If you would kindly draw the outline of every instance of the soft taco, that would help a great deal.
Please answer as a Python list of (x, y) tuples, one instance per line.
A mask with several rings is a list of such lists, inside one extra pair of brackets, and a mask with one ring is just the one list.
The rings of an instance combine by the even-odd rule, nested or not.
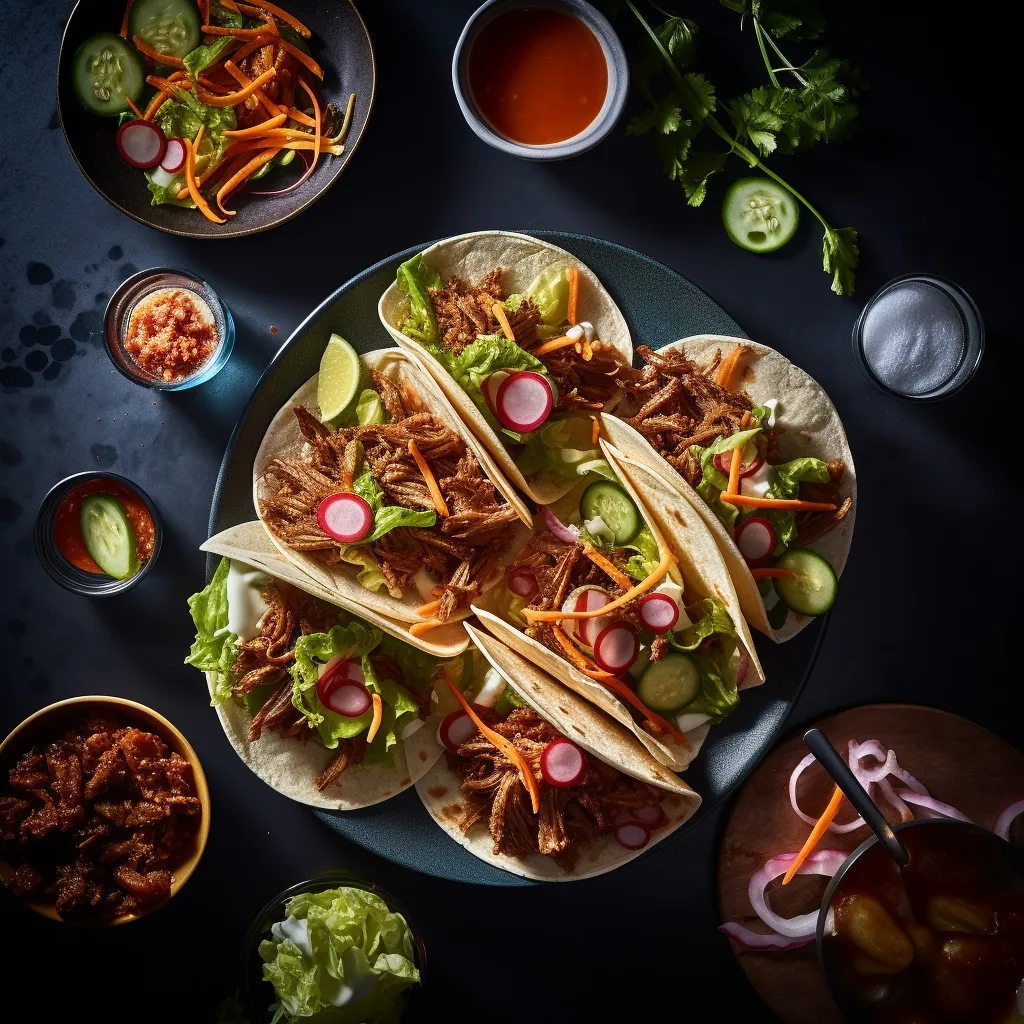
[[(352, 612), (312, 596), (289, 582), (252, 565), (258, 556), (247, 562), (223, 556), (208, 586), (188, 600), (197, 635), (186, 662), (205, 672), (211, 699), (229, 739), (244, 762), (270, 786), (292, 799), (320, 808), (345, 810), (372, 805), (402, 791), (423, 775), (441, 752), (435, 733), (445, 707), (433, 690), (438, 671), (446, 666), (461, 686), (471, 682), (462, 671), (463, 659), (443, 659), (417, 649)], [(294, 578), (302, 575), (284, 561), (282, 568)]]
[(512, 483), (540, 504), (556, 500), (582, 478), (605, 470), (592, 427), (592, 414), (611, 408), (620, 396), (614, 376), (619, 367), (632, 365), (632, 343), (623, 315), (593, 272), (566, 250), (529, 236), (501, 231), (483, 231), (439, 241), (398, 268), (396, 280), (379, 300), (379, 316), (398, 344), (415, 355), (437, 381), (457, 411), (498, 462)]
[(602, 430), (624, 452), (656, 464), (707, 523), (731, 571), (748, 623), (778, 641), (785, 641), (830, 607), (852, 542), (855, 513), (856, 477), (851, 451), (837, 411), (821, 386), (777, 351), (754, 342), (715, 336), (696, 336), (654, 351), (642, 345), (637, 351), (644, 368), (624, 371), (618, 378), (626, 396), (613, 415), (602, 417)]
[[(401, 350), (391, 349), (357, 357), (366, 386), (338, 424), (321, 423), (316, 376), (297, 392), (272, 421), (254, 463), (254, 499), (258, 515), (282, 555), (327, 590), (402, 623), (412, 637), (469, 615), (469, 605), (501, 579), (503, 562), (529, 530), (530, 513), (475, 438), (457, 418), (431, 378)], [(340, 338), (330, 343), (349, 348)]]
[(711, 725), (722, 720), (737, 705), (739, 688), (760, 684), (765, 679), (728, 570), (706, 526), (673, 495), (673, 504), (684, 508), (670, 542), (640, 496), (657, 481), (634, 476), (645, 469), (603, 441), (602, 450), (617, 478), (582, 485), (542, 512), (544, 524), (507, 567), (505, 586), (496, 589), (473, 611), (493, 634), (588, 700), (633, 733), (655, 758), (674, 770), (684, 770), (696, 754)]
[(576, 880), (614, 870), (672, 833), (698, 809), (701, 798), (672, 772), (653, 759), (633, 735), (589, 704), (564, 688), (515, 651), (474, 627), (467, 626), (484, 666), (482, 686), (467, 688), (460, 710), (447, 718), (441, 732), (448, 751), (416, 785), (426, 809), (443, 829), (472, 854), (504, 870), (535, 879)]

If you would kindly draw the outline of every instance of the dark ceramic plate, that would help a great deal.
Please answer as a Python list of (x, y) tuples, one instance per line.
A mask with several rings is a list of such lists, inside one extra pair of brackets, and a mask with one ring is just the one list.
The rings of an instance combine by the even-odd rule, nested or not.
[[(283, 7), (311, 28), (310, 49), (326, 75), (321, 91), (325, 101), (344, 108), (351, 93), (357, 94), (353, 117), (342, 156), (321, 158), (312, 176), (298, 190), (276, 197), (237, 196), (236, 215), (222, 225), (207, 220), (199, 211), (170, 205), (151, 206), (145, 175), (122, 160), (114, 143), (118, 119), (95, 116), (80, 106), (71, 84), (70, 67), (77, 48), (96, 31), (118, 32), (124, 12), (124, 0), (79, 0), (67, 23), (58, 60), (57, 79), (57, 104), (61, 125), (73, 157), (87, 180), (101, 196), (122, 212), (153, 228), (188, 237), (230, 238), (258, 233), (291, 219), (322, 196), (337, 179), (355, 151), (365, 129), (373, 101), (375, 81), (375, 61), (367, 29), (351, 0), (287, 0)], [(262, 187), (273, 188), (271, 176), (262, 180)]]
[[(251, 472), (255, 456), (269, 422), (291, 395), (318, 370), (320, 359), (331, 333), (338, 332), (364, 353), (393, 344), (376, 315), (378, 298), (393, 280), (396, 266), (424, 247), (426, 243), (381, 261), (343, 285), (306, 318), (275, 356), (261, 378), (226, 450), (215, 490), (209, 528), (212, 534), (253, 518)], [(705, 817), (738, 786), (771, 746), (812, 668), (824, 633), (825, 620), (818, 620), (781, 647), (759, 636), (756, 645), (769, 682), (745, 693), (739, 706), (722, 725), (715, 727), (684, 778), (704, 799), (697, 815), (643, 859), (649, 871), (667, 864), (673, 840)], [(595, 271), (614, 297), (632, 327), (634, 345), (658, 347), (681, 337), (702, 333), (745, 336), (736, 323), (700, 289), (665, 266), (637, 252), (596, 238), (552, 232), (531, 232), (574, 253)], [(469, 854), (434, 823), (412, 789), (379, 805), (346, 814), (317, 812), (328, 824), (353, 841), (383, 857), (429, 874), (457, 881), (496, 885), (536, 884), (493, 867)]]

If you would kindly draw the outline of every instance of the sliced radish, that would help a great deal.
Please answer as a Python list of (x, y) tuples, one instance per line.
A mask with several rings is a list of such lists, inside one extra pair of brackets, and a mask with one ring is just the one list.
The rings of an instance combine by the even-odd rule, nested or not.
[(459, 746), (469, 741), (478, 732), (477, 727), (467, 713), (460, 710), (448, 714), (442, 721), (438, 730), (438, 740), (450, 751), (455, 752)]
[[(563, 620), (560, 624), (562, 629), (580, 646), (589, 651), (593, 649), (597, 636), (611, 622), (611, 617), (601, 616), (580, 620), (571, 619)], [(610, 603), (611, 597), (606, 591), (594, 584), (573, 589), (566, 597), (561, 610), (565, 612), (595, 611)]]
[(339, 684), (331, 687), (327, 695), (327, 700), (322, 702), (325, 706), (339, 715), (352, 718), (359, 717), (364, 714), (370, 709), (372, 702), (371, 695), (365, 686), (352, 682), (339, 682)]
[(640, 808), (631, 812), (634, 820), (644, 825), (648, 830), (653, 831), (661, 827), (666, 821), (666, 817), (660, 803)]
[(166, 150), (160, 162), (161, 169), (170, 174), (177, 174), (184, 166), (186, 154), (182, 139), (172, 138), (167, 140)]
[(167, 140), (162, 131), (153, 122), (137, 119), (124, 124), (117, 130), (116, 143), (121, 156), (134, 167), (145, 169), (155, 166), (161, 162), (167, 147)]
[(337, 493), (324, 498), (318, 506), (317, 517), (321, 529), (325, 534), (342, 543), (354, 543), (362, 540), (373, 531), (373, 514), (368, 503), (360, 496), (350, 493)]
[(539, 588), (535, 573), (527, 568), (520, 568), (512, 571), (508, 574), (507, 583), (508, 590), (514, 595), (528, 601), (536, 594)]
[(582, 750), (575, 744), (563, 737), (559, 737), (548, 744), (541, 753), (540, 762), (541, 773), (546, 783), (556, 787), (564, 788), (576, 785), (585, 773), (586, 759)]
[(510, 375), (507, 371), (496, 371), (485, 378), (481, 384), (480, 389), (491, 412), (497, 415), (496, 410), (496, 402), (497, 392), (500, 386)]
[(745, 519), (738, 524), (735, 531), (735, 539), (738, 547), (745, 560), (750, 564), (756, 564), (762, 562), (774, 552), (777, 542), (776, 533), (770, 521), (762, 517), (755, 516)]
[(353, 682), (365, 685), (365, 679), (360, 660), (342, 655), (336, 655), (325, 664), (319, 672), (318, 685), (326, 685), (332, 682)]
[(604, 671), (617, 675), (624, 673), (633, 665), (639, 652), (639, 644), (635, 628), (632, 624), (619, 620), (605, 627), (597, 637), (593, 645), (594, 657), (598, 664)]
[(534, 371), (519, 371), (508, 376), (497, 389), (495, 400), (495, 415), (505, 428), (521, 433), (528, 433), (540, 427), (547, 419), (553, 407), (552, 391), (543, 375)]
[(322, 668), (317, 683), (317, 695), (322, 705), (339, 714), (348, 717), (357, 717), (365, 713), (370, 707), (372, 699), (365, 685), (365, 680), (360, 661), (339, 655), (333, 658)]
[(666, 594), (658, 593), (649, 593), (642, 598), (638, 609), (641, 622), (648, 629), (657, 634), (665, 633), (673, 629), (679, 618), (679, 609), (676, 601)]
[[(759, 455), (753, 442), (748, 442), (743, 448), (740, 471), (740, 477), (746, 477), (756, 473), (763, 463), (763, 458)], [(714, 464), (726, 477), (730, 475), (733, 451), (730, 450), (719, 454), (714, 457)]]
[(631, 850), (638, 850), (647, 845), (650, 839), (650, 834), (647, 828), (634, 820), (618, 826), (615, 832), (615, 839), (625, 848)]

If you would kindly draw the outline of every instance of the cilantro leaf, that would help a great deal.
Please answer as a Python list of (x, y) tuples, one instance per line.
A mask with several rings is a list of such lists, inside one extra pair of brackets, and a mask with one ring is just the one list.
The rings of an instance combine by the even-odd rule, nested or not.
[(854, 290), (854, 272), (859, 262), (859, 249), (858, 234), (855, 229), (848, 227), (838, 229), (826, 228), (823, 238), (822, 254), (824, 271), (832, 275), (832, 291), (838, 295), (852, 295)]
[(701, 150), (691, 156), (677, 178), (684, 190), (689, 206), (696, 207), (702, 204), (706, 196), (707, 183), (713, 175), (722, 171), (728, 158), (729, 153), (716, 153)]
[(674, 94), (669, 96), (653, 105), (642, 114), (634, 116), (627, 125), (627, 135), (640, 135), (654, 130), (663, 135), (668, 135), (678, 130), (683, 122), (680, 107), (675, 101)]
[(655, 29), (656, 34), (667, 52), (680, 69), (685, 69), (691, 62), (695, 54), (696, 44), (695, 38), (699, 28), (692, 20), (672, 16)]

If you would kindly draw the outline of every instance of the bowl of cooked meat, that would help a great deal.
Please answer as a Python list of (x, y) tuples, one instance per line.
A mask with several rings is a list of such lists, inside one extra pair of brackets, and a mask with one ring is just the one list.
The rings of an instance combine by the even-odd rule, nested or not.
[(38, 913), (57, 921), (90, 926), (116, 925), (139, 919), (164, 905), (188, 880), (201, 858), (208, 837), (210, 818), (209, 791), (199, 759), (181, 732), (163, 716), (139, 703), (118, 697), (82, 696), (52, 704), (27, 718), (0, 743), (0, 878), (10, 891)]

